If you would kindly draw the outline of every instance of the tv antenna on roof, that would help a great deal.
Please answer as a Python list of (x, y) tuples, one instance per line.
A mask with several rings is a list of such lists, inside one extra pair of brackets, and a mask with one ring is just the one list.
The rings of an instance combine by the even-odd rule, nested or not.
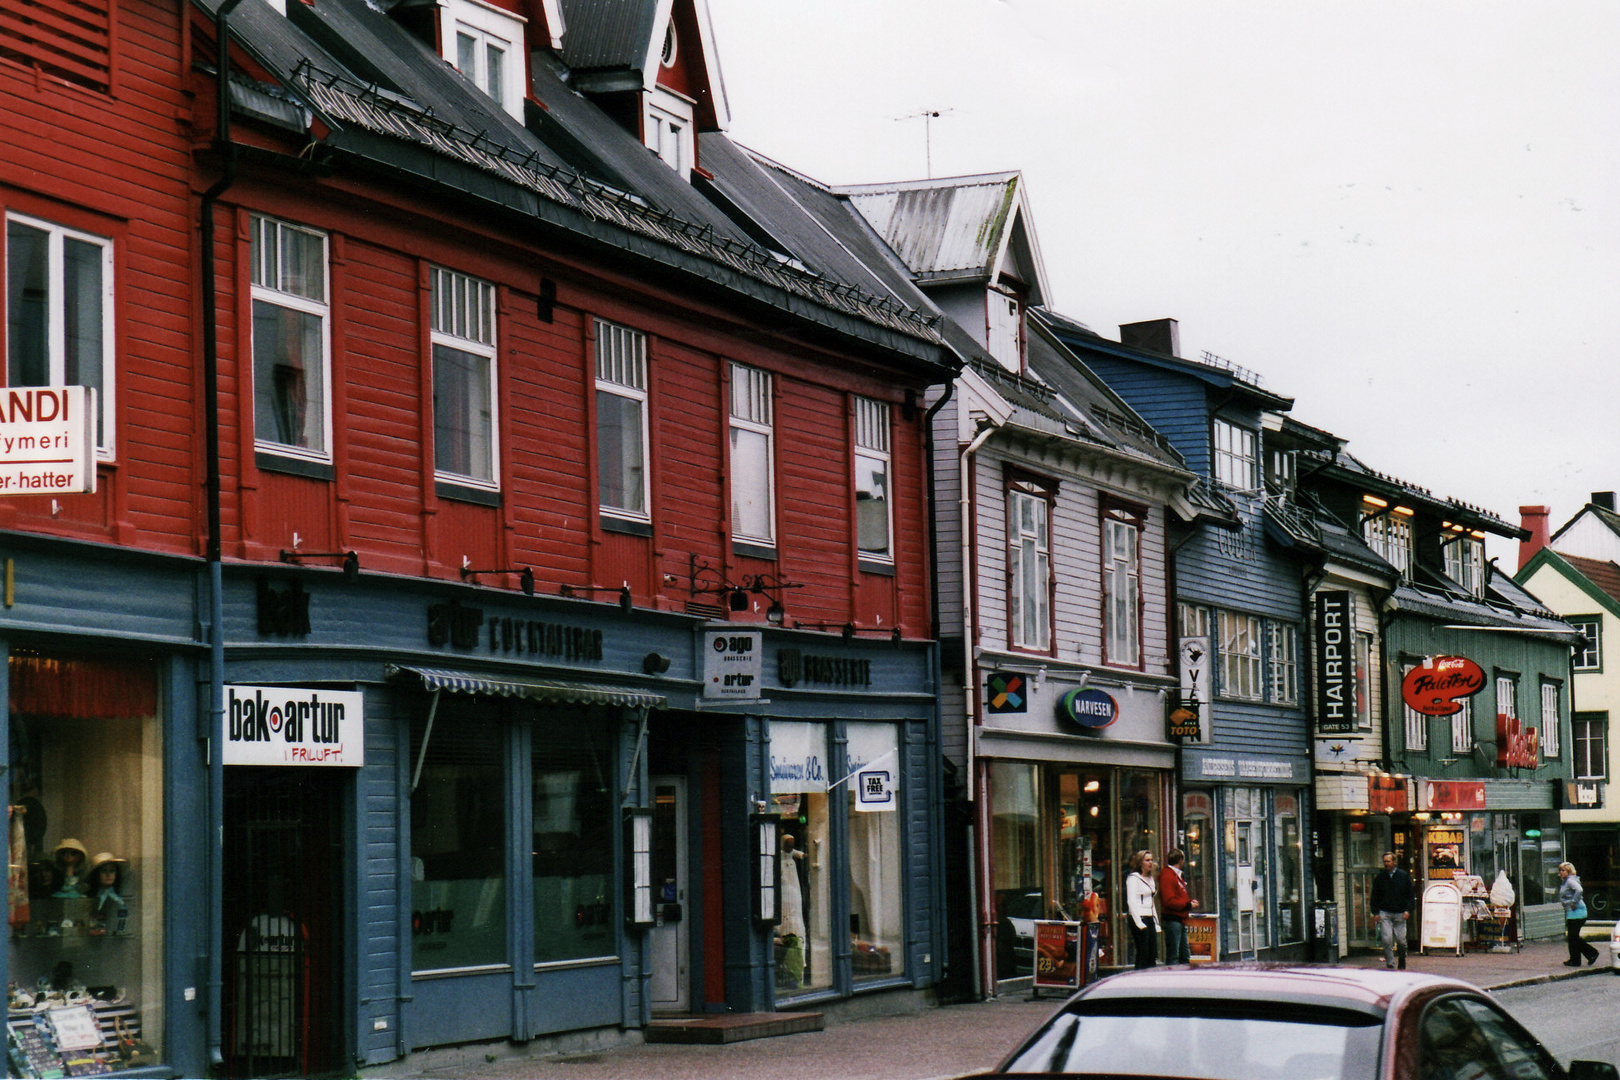
[(925, 158), (926, 178), (931, 180), (931, 120), (954, 112), (953, 107), (944, 109), (924, 109), (916, 113), (896, 118), (896, 122), (919, 119), (923, 119), (925, 128)]

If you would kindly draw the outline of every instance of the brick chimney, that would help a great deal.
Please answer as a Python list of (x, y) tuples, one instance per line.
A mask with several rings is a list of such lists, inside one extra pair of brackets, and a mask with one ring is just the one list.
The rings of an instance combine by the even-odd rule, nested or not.
[(1543, 505), (1519, 506), (1521, 518), (1521, 528), (1529, 532), (1531, 537), (1520, 541), (1519, 550), (1518, 568), (1522, 569), (1534, 556), (1537, 552), (1548, 545), (1550, 538), (1549, 521), (1550, 507)]
[(1179, 358), (1179, 322), (1172, 318), (1159, 319), (1120, 325), (1120, 341), (1124, 345)]

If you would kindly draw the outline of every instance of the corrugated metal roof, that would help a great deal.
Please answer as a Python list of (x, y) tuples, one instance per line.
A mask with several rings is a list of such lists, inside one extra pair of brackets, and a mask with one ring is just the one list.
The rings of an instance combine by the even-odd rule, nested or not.
[(1403, 584), (1396, 588), (1389, 602), (1392, 609), (1455, 623), (1484, 626), (1550, 636), (1573, 644), (1582, 639), (1579, 632), (1555, 617), (1518, 613), (1476, 601), (1457, 598)]
[(562, 52), (563, 58), (570, 68), (584, 70), (623, 68), (640, 71), (648, 56), (658, 4), (656, 0), (561, 0), (566, 29)]
[(885, 185), (862, 185), (839, 188), (922, 282), (940, 278), (973, 276), (988, 280), (997, 269), (994, 265), (1016, 201), (1019, 173), (1010, 172)]

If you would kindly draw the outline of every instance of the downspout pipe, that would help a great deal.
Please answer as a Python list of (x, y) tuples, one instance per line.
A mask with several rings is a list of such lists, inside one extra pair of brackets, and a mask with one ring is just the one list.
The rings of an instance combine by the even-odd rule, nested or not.
[(208, 777), (208, 904), (207, 983), (208, 989), (207, 1042), (210, 1065), (217, 1071), (224, 1065), (222, 1026), (223, 958), (223, 856), (224, 770), (218, 738), (223, 729), (225, 665), (222, 564), (218, 365), (218, 331), (215, 250), (215, 211), (217, 200), (236, 181), (236, 154), (230, 135), (229, 71), (229, 17), (242, 0), (225, 0), (215, 12), (217, 121), (215, 145), (222, 158), (221, 176), (202, 196), (200, 210), (200, 241), (202, 250), (203, 390), (206, 470), (208, 603), (210, 636), (208, 729), (200, 734), (206, 750)]
[[(935, 912), (947, 912), (948, 898), (945, 877), (944, 854), (945, 850), (942, 717), (940, 703), (944, 685), (939, 644), (941, 627), (939, 613), (938, 555), (933, 424), (936, 416), (954, 394), (956, 380), (952, 379), (945, 384), (944, 394), (925, 412), (922, 423), (924, 440), (926, 523), (929, 563), (931, 639), (929, 663), (933, 693), (933, 704), (929, 714), (927, 746), (932, 759), (929, 774), (929, 804), (932, 826), (932, 848), (940, 855), (934, 874), (933, 903)], [(934, 972), (946, 972), (950, 966), (949, 937), (941, 924), (943, 920), (935, 918), (933, 922), (932, 954), (936, 959)]]
[(977, 728), (980, 719), (974, 654), (976, 615), (974, 591), (977, 581), (974, 563), (974, 540), (972, 532), (977, 517), (972, 512), (974, 485), (970, 484), (978, 449), (1000, 428), (992, 419), (982, 418), (971, 441), (959, 449), (957, 468), (959, 485), (958, 509), (961, 552), (961, 586), (963, 633), (963, 697), (966, 726), (966, 771), (967, 797), (970, 804), (971, 838), (974, 844), (969, 871), (976, 905), (973, 916), (975, 926), (974, 961), (975, 992), (986, 997), (993, 996), (994, 987), (986, 984), (990, 969), (990, 935), (993, 929), (977, 888), (979, 875), (985, 868), (978, 845), (982, 842), (980, 819), (986, 810), (977, 796), (978, 781)]

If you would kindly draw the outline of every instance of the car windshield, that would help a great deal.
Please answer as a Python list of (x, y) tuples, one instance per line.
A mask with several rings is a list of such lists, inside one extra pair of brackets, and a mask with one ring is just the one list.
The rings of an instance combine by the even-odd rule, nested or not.
[(1194, 1078), (1198, 1080), (1360, 1080), (1377, 1075), (1381, 1022), (1377, 1017), (1349, 1010), (1263, 1002), (1139, 1000), (1083, 1003), (1084, 1013), (1066, 1012), (1053, 1019), (1003, 1070), (1009, 1073), (1053, 1073)]

